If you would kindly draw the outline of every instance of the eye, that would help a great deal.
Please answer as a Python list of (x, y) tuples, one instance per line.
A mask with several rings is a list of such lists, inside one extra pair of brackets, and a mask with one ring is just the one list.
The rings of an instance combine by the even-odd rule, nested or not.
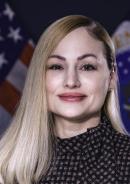
[(81, 68), (81, 70), (85, 71), (89, 71), (96, 70), (96, 67), (94, 65), (90, 64), (84, 64)]
[(63, 70), (63, 67), (62, 66), (57, 64), (53, 64), (53, 65), (47, 67), (47, 69), (54, 70)]

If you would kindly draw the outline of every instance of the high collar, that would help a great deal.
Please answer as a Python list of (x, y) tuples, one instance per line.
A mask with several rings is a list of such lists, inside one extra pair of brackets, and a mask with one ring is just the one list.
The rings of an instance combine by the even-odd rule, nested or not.
[(108, 119), (106, 115), (103, 112), (101, 116), (101, 120), (100, 122), (96, 127), (88, 128), (84, 133), (68, 138), (60, 139), (62, 138), (57, 137), (56, 152), (61, 155), (66, 154), (73, 154), (88, 153), (88, 150), (90, 153), (92, 149), (92, 153), (89, 154), (94, 154), (94, 151), (100, 150), (100, 146), (101, 147), (103, 142), (107, 137), (108, 136), (112, 134), (110, 133), (114, 130), (112, 127), (111, 123)]

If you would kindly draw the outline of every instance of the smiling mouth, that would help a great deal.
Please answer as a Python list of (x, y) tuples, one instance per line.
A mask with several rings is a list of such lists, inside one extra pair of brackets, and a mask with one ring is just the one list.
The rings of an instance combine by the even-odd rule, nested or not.
[(67, 102), (79, 102), (85, 99), (87, 97), (85, 96), (59, 96), (60, 99)]

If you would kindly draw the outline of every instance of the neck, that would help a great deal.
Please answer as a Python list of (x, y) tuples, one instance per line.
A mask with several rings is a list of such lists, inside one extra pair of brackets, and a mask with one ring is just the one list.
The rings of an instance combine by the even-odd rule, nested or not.
[(91, 118), (89, 118), (86, 120), (77, 120), (79, 121), (72, 119), (74, 120), (69, 120), (62, 117), (60, 117), (56, 115), (55, 116), (55, 130), (56, 136), (60, 137), (61, 138), (67, 138), (75, 136), (80, 134), (86, 132), (88, 128), (96, 127), (99, 124), (100, 120), (100, 115), (101, 114), (97, 115)]

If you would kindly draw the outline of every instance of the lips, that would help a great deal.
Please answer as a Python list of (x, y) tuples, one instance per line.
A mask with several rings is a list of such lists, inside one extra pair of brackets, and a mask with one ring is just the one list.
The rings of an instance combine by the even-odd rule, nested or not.
[(69, 102), (78, 102), (83, 100), (86, 96), (86, 95), (79, 93), (64, 93), (59, 95), (58, 95), (61, 100)]

